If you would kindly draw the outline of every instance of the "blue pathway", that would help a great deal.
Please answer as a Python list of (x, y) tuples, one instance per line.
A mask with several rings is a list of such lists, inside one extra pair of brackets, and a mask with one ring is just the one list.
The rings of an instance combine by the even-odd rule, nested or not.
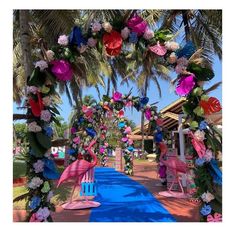
[(98, 194), (94, 200), (100, 202), (101, 206), (97, 208), (92, 208), (90, 218), (90, 222), (175, 222), (176, 220), (148, 190), (144, 186), (133, 180), (127, 176), (116, 171), (112, 168), (95, 168), (95, 178), (97, 182), (98, 186)]

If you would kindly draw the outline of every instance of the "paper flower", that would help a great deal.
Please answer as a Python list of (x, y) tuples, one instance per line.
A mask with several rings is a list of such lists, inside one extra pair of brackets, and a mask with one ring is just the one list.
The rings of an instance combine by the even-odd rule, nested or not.
[(169, 41), (165, 43), (165, 48), (166, 46), (167, 50), (171, 51), (175, 51), (179, 49), (180, 46), (179, 45), (177, 42), (169, 42)]
[(146, 28), (143, 36), (146, 40), (152, 39), (154, 36), (154, 31), (148, 28)]
[(44, 162), (41, 160), (36, 160), (38, 161), (33, 164), (33, 165), (35, 173), (39, 173), (43, 171), (44, 169)]
[(210, 215), (207, 216), (207, 222), (222, 222), (222, 215), (219, 213), (215, 212), (214, 215), (214, 216), (210, 214)]
[(50, 215), (50, 211), (49, 211), (48, 207), (42, 207), (44, 208), (39, 208), (39, 209), (36, 213), (36, 218), (41, 221), (45, 221), (49, 216)]
[(64, 60), (56, 60), (51, 62), (52, 66), (53, 65), (51, 70), (53, 74), (57, 77), (58, 80), (63, 81), (67, 81), (71, 80), (73, 75), (73, 71), (71, 66), (70, 63)]
[(191, 75), (187, 76), (181, 76), (177, 86), (176, 89), (176, 93), (181, 96), (185, 96), (189, 94), (192, 90), (195, 84), (195, 77), (194, 75)]
[(27, 86), (27, 94), (31, 93), (35, 94), (40, 91), (39, 90), (36, 86)]
[(106, 32), (110, 33), (112, 31), (112, 27), (110, 23), (108, 22), (104, 22), (102, 25), (102, 26)]
[(103, 36), (103, 43), (105, 47), (106, 51), (106, 53), (110, 56), (116, 56), (120, 54), (121, 49), (122, 45), (122, 40), (123, 42), (121, 35), (116, 31), (112, 30), (111, 33), (105, 33)]
[(203, 164), (207, 161), (203, 158), (197, 158), (195, 161), (195, 165), (198, 166), (203, 166)]
[(52, 50), (48, 50), (47, 49), (46, 54), (48, 61), (50, 61), (54, 60), (54, 56), (55, 54)]
[(37, 124), (34, 120), (33, 122), (29, 123), (28, 126), (28, 130), (31, 132), (38, 132), (42, 131), (42, 128), (38, 125)]
[(127, 21), (127, 26), (132, 30), (130, 31), (134, 32), (138, 34), (138, 36), (142, 35), (145, 31), (147, 27), (147, 22), (142, 19), (141, 17), (136, 14)]
[(75, 127), (72, 127), (71, 130), (71, 134), (77, 133), (75, 132), (77, 131)]
[(38, 188), (41, 184), (42, 186), (43, 180), (41, 178), (37, 177), (33, 177), (28, 185), (29, 188), (34, 189)]
[(53, 130), (50, 126), (46, 126), (48, 127), (44, 128), (46, 135), (50, 137), (53, 135)]
[(51, 104), (51, 100), (50, 96), (47, 96), (42, 98), (42, 103), (46, 106), (50, 106)]
[(204, 193), (201, 195), (202, 200), (207, 203), (208, 203), (214, 199), (215, 199), (214, 195), (212, 194), (208, 191)]
[(48, 69), (48, 65), (46, 61), (42, 60), (38, 61), (35, 63), (35, 68), (39, 67), (40, 69), (40, 71), (42, 71), (46, 69), (47, 67)]
[(37, 196), (33, 196), (30, 202), (29, 207), (33, 210), (37, 208), (40, 204), (41, 203), (41, 199)]
[(51, 117), (51, 113), (47, 110), (42, 110), (41, 113), (40, 119), (45, 121), (48, 122), (50, 121)]
[(173, 51), (167, 59), (167, 61), (171, 64), (173, 64), (177, 62), (177, 57), (175, 53)]
[(197, 139), (199, 141), (203, 141), (205, 138), (205, 132), (200, 130), (198, 130), (194, 132), (194, 136), (196, 140)]
[(91, 37), (91, 38), (88, 39), (87, 45), (91, 47), (95, 47), (97, 43), (97, 39), (95, 39)]
[(125, 27), (125, 28), (121, 30), (121, 37), (125, 40), (129, 37), (130, 31), (128, 27)]
[(98, 21), (95, 21), (95, 22), (91, 24), (91, 28), (92, 32), (99, 32), (101, 30), (102, 26)]
[(116, 102), (121, 100), (122, 96), (122, 94), (118, 92), (115, 92), (113, 95), (113, 100), (116, 101)]
[(201, 131), (207, 128), (208, 123), (204, 120), (200, 122), (199, 127), (199, 128)]
[(167, 51), (165, 47), (165, 46), (159, 44), (161, 43), (157, 42), (157, 44), (153, 46), (149, 46), (149, 50), (151, 50), (151, 51), (159, 56), (163, 56), (165, 55)]
[(58, 44), (59, 44), (63, 46), (67, 46), (69, 41), (68, 36), (64, 35), (60, 35), (62, 36), (59, 36), (58, 40)]
[(212, 209), (210, 205), (203, 204), (205, 205), (201, 208), (200, 213), (204, 216), (205, 216), (211, 213)]
[(136, 32), (131, 32), (129, 36), (129, 43), (135, 43), (133, 44), (137, 43), (138, 39), (138, 36)]

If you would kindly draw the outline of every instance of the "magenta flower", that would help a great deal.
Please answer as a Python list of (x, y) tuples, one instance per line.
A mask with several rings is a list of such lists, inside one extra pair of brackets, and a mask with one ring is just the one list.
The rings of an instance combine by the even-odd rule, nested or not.
[(123, 142), (127, 142), (128, 140), (128, 138), (126, 137), (124, 137), (120, 140)]
[(77, 128), (73, 127), (71, 129), (71, 134), (72, 134), (76, 133), (76, 129)]
[(105, 152), (105, 148), (104, 147), (100, 147), (99, 152), (101, 154), (103, 154)]
[(150, 120), (151, 118), (151, 109), (146, 109), (145, 112), (145, 116), (147, 120)]
[(113, 95), (113, 100), (116, 101), (120, 101), (122, 97), (122, 94), (118, 92), (115, 92)]
[(132, 131), (130, 126), (128, 126), (127, 128), (126, 126), (124, 133), (128, 134), (132, 133), (130, 132)]
[(52, 73), (56, 76), (58, 80), (63, 81), (67, 81), (71, 80), (73, 75), (73, 71), (71, 66), (70, 63), (64, 60), (56, 60), (51, 62), (52, 66), (53, 65), (52, 69)]
[(136, 15), (134, 16), (128, 20), (127, 25), (132, 31), (132, 32), (136, 32), (138, 35), (138, 36), (142, 35), (145, 31), (147, 27), (147, 22), (143, 20), (140, 16)]
[(131, 145), (133, 144), (133, 140), (132, 139), (128, 139), (128, 144)]
[(176, 88), (176, 93), (181, 96), (185, 96), (189, 94), (193, 88), (195, 84), (195, 76), (193, 75), (188, 75), (190, 76), (185, 77), (187, 76), (181, 76), (181, 77)]

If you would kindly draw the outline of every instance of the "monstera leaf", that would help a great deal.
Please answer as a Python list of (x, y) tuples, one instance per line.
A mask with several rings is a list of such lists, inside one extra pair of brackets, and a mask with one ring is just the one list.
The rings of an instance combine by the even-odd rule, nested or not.
[(37, 141), (36, 134), (32, 132), (28, 132), (28, 137), (29, 143), (31, 147), (33, 150), (34, 155), (37, 157), (42, 157), (47, 150), (48, 149), (46, 149), (40, 145)]
[(41, 132), (37, 132), (36, 135), (37, 142), (44, 148), (47, 149), (51, 148), (52, 144), (51, 143), (51, 138), (45, 134), (44, 134)]
[(193, 73), (196, 76), (197, 80), (202, 81), (207, 81), (211, 80), (214, 76), (214, 72), (210, 69), (208, 68), (204, 68), (199, 65), (198, 65), (194, 63), (190, 63), (187, 68), (188, 71)]

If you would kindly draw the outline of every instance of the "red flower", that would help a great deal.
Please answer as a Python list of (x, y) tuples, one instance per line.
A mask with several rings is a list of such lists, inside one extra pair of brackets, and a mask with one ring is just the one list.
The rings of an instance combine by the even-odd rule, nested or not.
[(199, 104), (199, 106), (201, 106), (204, 110), (204, 114), (207, 115), (221, 111), (222, 108), (218, 99), (214, 97), (211, 97), (207, 100), (201, 100)]
[(112, 30), (111, 33), (105, 33), (103, 37), (103, 43), (106, 49), (107, 54), (111, 56), (115, 56), (120, 54), (121, 49), (122, 45), (122, 38), (120, 34), (116, 31)]
[(36, 101), (32, 98), (29, 99), (29, 103), (31, 108), (31, 110), (34, 116), (39, 117), (41, 114), (41, 112), (44, 108), (43, 102), (41, 96), (41, 95), (38, 91), (37, 94), (38, 100)]

